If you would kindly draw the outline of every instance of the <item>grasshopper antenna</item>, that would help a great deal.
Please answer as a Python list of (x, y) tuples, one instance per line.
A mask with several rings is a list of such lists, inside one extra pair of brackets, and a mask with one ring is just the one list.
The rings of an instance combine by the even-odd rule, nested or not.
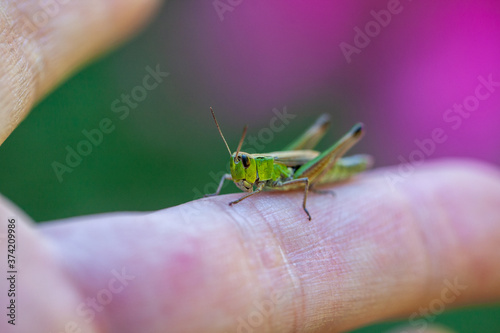
[(210, 108), (211, 112), (216, 125), (219, 132), (228, 150), (230, 156), (232, 155), (231, 152), (231, 151), (223, 135), (219, 125), (217, 121), (213, 110), (211, 106)]
[(235, 154), (235, 162), (237, 161), (238, 155), (242, 146), (244, 139), (246, 135), (247, 129), (247, 127), (246, 124), (243, 130), (243, 133), (238, 146), (237, 150)]

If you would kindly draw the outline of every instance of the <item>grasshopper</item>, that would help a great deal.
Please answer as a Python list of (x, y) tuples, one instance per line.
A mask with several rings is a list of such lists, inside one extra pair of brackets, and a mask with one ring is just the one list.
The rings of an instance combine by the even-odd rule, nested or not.
[(350, 131), (328, 149), (323, 152), (312, 150), (324, 135), (330, 123), (330, 118), (328, 114), (324, 114), (301, 136), (282, 151), (259, 154), (252, 154), (240, 151), (247, 131), (247, 126), (245, 126), (236, 152), (232, 153), (223, 135), (212, 108), (210, 108), (214, 121), (230, 155), (230, 174), (226, 174), (222, 177), (215, 193), (206, 195), (205, 197), (219, 195), (225, 180), (232, 180), (239, 189), (248, 193), (236, 200), (229, 203), (231, 205), (238, 203), (245, 199), (266, 189), (285, 190), (304, 189), (303, 209), (311, 221), (311, 216), (306, 207), (307, 197), (309, 190), (320, 193), (329, 192), (315, 190), (313, 186), (329, 183), (333, 183), (345, 180), (371, 167), (373, 163), (372, 156), (364, 154), (342, 157), (350, 148), (362, 138), (364, 132), (362, 123), (355, 124)]

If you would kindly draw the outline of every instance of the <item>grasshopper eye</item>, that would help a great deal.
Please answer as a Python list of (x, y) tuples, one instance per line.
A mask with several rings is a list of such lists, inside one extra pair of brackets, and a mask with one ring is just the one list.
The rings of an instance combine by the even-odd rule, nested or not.
[(247, 155), (243, 154), (241, 156), (241, 160), (245, 169), (249, 167), (250, 165), (250, 161)]

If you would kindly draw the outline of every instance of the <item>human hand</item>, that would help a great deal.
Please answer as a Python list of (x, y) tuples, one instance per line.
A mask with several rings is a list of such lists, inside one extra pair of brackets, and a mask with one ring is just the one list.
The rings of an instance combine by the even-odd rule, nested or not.
[[(459, 161), (431, 165), (420, 169), (393, 189), (386, 180), (383, 171), (369, 173), (357, 180), (335, 188), (336, 198), (312, 194), (307, 205), (314, 219), (308, 222), (301, 208), (301, 193), (264, 193), (231, 208), (226, 204), (241, 194), (200, 200), (149, 214), (129, 213), (109, 214), (56, 222), (35, 227), (29, 218), (5, 200), (0, 203), (1, 235), (6, 233), (8, 219), (16, 219), (18, 277), (16, 326), (8, 325), (6, 316), (0, 323), (0, 331), (39, 332), (236, 332), (339, 331), (361, 326), (373, 321), (396, 317), (406, 318), (418, 329), (430, 322), (433, 314), (429, 309), (498, 300), (500, 293), (499, 247), (500, 243), (500, 177), (497, 169), (481, 165)], [(132, 30), (152, 10), (153, 2), (68, 2), (49, 23), (38, 30), (29, 43), (13, 37), (10, 29), (2, 27), (0, 37), (3, 41), (14, 40), (11, 51), (2, 44), (2, 62), (0, 66), (1, 115), (0, 130), (2, 141), (36, 102), (77, 66)], [(10, 1), (1, 7), (15, 23), (37, 10), (36, 5)], [(7, 258), (7, 236), (0, 240), (2, 257)], [(9, 290), (8, 280), (1, 279), (0, 290)], [(1, 292), (0, 303), (8, 304), (7, 292)], [(0, 260), (1, 272), (7, 272), (6, 260)], [(415, 313), (424, 315), (424, 320), (415, 317)], [(66, 26), (69, 17), (74, 28)], [(84, 16), (85, 10), (96, 12)]]

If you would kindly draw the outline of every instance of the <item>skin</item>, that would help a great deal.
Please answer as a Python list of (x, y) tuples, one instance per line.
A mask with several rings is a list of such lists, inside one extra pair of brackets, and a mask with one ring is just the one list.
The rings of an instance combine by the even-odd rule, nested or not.
[[(231, 208), (227, 203), (240, 197), (240, 193), (199, 200), (152, 213), (118, 213), (90, 216), (35, 225), (31, 219), (5, 198), (0, 198), (0, 232), (7, 230), (7, 220), (15, 218), (18, 249), (17, 323), (15, 328), (7, 323), (4, 316), (0, 323), (0, 332), (239, 332), (248, 332), (240, 326), (245, 321), (254, 332), (339, 332), (389, 318), (404, 318), (415, 327), (437, 332), (443, 329), (430, 327), (435, 312), (429, 310), (441, 303), (448, 309), (458, 306), (498, 301), (500, 296), (500, 171), (495, 167), (472, 161), (449, 160), (427, 163), (392, 187), (385, 178), (385, 171), (398, 172), (396, 168), (372, 171), (351, 182), (335, 187), (336, 197), (312, 194), (307, 205), (314, 219), (307, 221), (301, 206), (302, 192), (262, 193)], [(0, 132), (4, 140), (34, 104), (80, 65), (131, 33), (153, 12), (157, 5), (155, 1), (102, 1), (71, 2), (42, 29), (24, 42), (15, 25), (22, 16), (37, 12), (37, 1), (0, 1), (0, 14), (10, 20), (0, 20), (0, 54), (5, 61), (0, 62)], [(7, 305), (8, 280), (1, 278), (0, 283), (0, 304)], [(0, 237), (0, 257), (6, 258), (6, 237)], [(415, 313), (420, 313), (428, 320), (415, 324)], [(0, 260), (0, 271), (7, 272), (6, 261)], [(453, 293), (447, 283), (461, 287)]]

